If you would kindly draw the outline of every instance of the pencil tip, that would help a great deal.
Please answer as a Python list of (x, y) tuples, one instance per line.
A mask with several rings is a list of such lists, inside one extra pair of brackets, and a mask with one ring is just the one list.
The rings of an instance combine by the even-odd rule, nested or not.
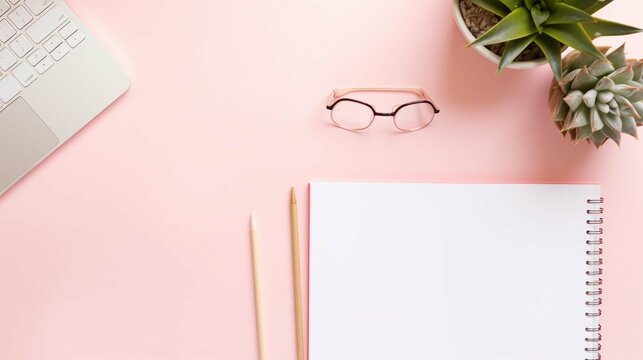
[(297, 202), (296, 196), (296, 192), (294, 187), (291, 187), (291, 203), (296, 204)]

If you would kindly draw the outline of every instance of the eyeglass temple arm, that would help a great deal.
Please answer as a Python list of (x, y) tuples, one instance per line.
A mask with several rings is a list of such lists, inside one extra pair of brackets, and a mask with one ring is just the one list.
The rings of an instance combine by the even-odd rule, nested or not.
[(332, 106), (338, 99), (350, 93), (357, 92), (405, 92), (412, 93), (423, 99), (430, 101), (436, 109), (438, 113), (440, 110), (435, 103), (428, 95), (424, 89), (416, 88), (347, 88), (343, 89), (337, 89), (332, 92), (327, 106), (328, 107)]

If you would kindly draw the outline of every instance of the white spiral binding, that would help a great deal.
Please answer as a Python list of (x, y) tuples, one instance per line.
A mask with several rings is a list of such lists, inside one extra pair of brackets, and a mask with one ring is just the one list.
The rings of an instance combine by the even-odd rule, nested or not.
[(586, 284), (587, 289), (585, 293), (587, 297), (585, 304), (587, 308), (585, 315), (589, 320), (589, 325), (584, 329), (587, 332), (585, 352), (588, 354), (585, 360), (601, 360), (601, 326), (599, 322), (599, 317), (601, 316), (602, 294), (602, 280), (601, 276), (603, 272), (602, 267), (603, 261), (601, 256), (603, 252), (602, 246), (603, 242), (602, 236), (603, 232), (601, 225), (603, 222), (602, 214), (603, 210), (602, 206), (604, 198), (587, 200), (589, 207), (587, 211), (588, 216), (586, 233), (588, 237), (586, 242), (587, 246), (586, 254), (588, 258), (586, 262), (586, 273), (587, 277)]

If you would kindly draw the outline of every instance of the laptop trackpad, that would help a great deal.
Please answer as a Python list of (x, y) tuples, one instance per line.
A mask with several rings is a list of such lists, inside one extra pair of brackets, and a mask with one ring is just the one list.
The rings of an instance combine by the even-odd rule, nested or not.
[(0, 113), (0, 192), (56, 145), (60, 141), (22, 97), (18, 98)]

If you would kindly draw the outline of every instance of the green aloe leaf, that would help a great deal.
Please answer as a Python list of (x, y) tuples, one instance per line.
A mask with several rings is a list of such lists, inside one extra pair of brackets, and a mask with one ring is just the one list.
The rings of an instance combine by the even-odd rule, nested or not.
[(522, 0), (498, 0), (501, 2), (508, 8), (513, 11), (514, 10), (516, 9), (524, 3)]
[(501, 1), (497, 0), (471, 0), (474, 4), (495, 14), (501, 17), (505, 17), (510, 11)]
[(537, 30), (533, 24), (529, 12), (524, 8), (518, 8), (505, 17), (499, 22), (485, 33), (468, 45), (468, 46), (479, 45), (485, 45), (506, 42), (531, 35), (537, 32)]
[(573, 23), (580, 22), (593, 22), (594, 20), (591, 16), (583, 11), (569, 5), (565, 4), (559, 3), (552, 10), (548, 20), (545, 23), (546, 25), (555, 24)]
[(559, 1), (557, 0), (545, 0), (545, 2), (547, 6), (548, 9), (553, 9)]
[(545, 27), (544, 33), (564, 44), (590, 55), (598, 59), (602, 59), (606, 56), (594, 46), (591, 40), (583, 28), (581, 24), (557, 24)]
[(587, 7), (583, 8), (587, 13), (592, 14), (593, 14), (609, 4), (614, 0), (600, 0), (598, 1), (594, 1), (594, 4)]
[(560, 43), (554, 39), (544, 34), (537, 37), (534, 41), (544, 53), (557, 80), (561, 81), (562, 73), (562, 69), (561, 48)]
[(498, 68), (498, 72), (499, 72), (515, 60), (516, 57), (520, 55), (520, 53), (530, 45), (538, 35), (534, 33), (533, 35), (519, 39), (513, 40), (508, 42), (505, 50), (500, 60)]
[(547, 10), (542, 10), (535, 7), (532, 7), (530, 10), (531, 16), (536, 27), (541, 31), (541, 25), (546, 22), (545, 21), (549, 19), (551, 13)]
[(594, 18), (596, 21), (589, 23), (583, 23), (582, 25), (587, 33), (590, 37), (594, 38), (602, 36), (615, 36), (624, 35), (641, 32), (643, 29), (638, 28), (598, 18)]

